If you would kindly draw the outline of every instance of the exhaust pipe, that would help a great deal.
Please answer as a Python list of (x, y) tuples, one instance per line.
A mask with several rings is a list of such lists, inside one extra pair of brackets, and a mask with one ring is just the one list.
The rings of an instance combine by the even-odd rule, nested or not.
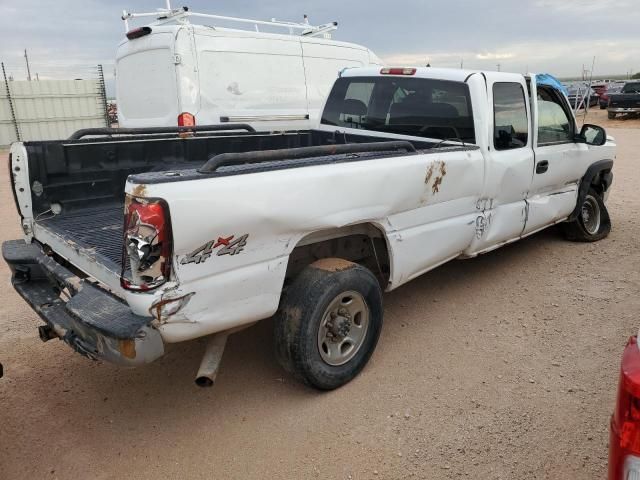
[(206, 346), (204, 354), (195, 381), (196, 384), (201, 387), (212, 387), (215, 382), (222, 357), (225, 347), (229, 332), (222, 332), (211, 336)]
[(42, 342), (46, 342), (52, 339), (60, 337), (53, 327), (48, 324), (38, 326), (38, 330), (39, 336)]

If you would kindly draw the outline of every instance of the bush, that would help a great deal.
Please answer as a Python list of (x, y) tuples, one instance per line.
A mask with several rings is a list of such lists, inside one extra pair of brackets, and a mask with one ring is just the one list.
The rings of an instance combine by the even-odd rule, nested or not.
[(635, 74), (630, 78), (635, 79), (640, 79), (640, 72), (639, 72)]

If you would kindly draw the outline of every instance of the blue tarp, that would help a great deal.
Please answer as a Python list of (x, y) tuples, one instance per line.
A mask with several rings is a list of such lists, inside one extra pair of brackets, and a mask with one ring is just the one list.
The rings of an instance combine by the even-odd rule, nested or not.
[(551, 86), (561, 91), (567, 95), (569, 94), (568, 90), (558, 79), (553, 76), (549, 74), (536, 74), (536, 83), (540, 85), (546, 85)]

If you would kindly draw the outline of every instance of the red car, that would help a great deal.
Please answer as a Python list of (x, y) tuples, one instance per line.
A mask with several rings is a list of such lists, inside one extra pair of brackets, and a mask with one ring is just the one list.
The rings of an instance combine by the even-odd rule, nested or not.
[(626, 347), (623, 354), (616, 406), (610, 424), (609, 469), (608, 480), (627, 480), (640, 478), (640, 349), (637, 342), (637, 337), (631, 337)]
[(618, 84), (608, 83), (599, 93), (599, 103), (600, 109), (605, 109), (608, 107), (609, 99), (609, 95), (613, 93), (620, 93), (624, 84), (616, 83)]

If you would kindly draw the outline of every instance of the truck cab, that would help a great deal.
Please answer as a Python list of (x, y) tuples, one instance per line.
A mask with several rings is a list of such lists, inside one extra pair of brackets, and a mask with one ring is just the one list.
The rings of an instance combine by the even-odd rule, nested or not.
[[(603, 157), (613, 157), (613, 144), (599, 127), (592, 126), (578, 127), (574, 114), (558, 82), (548, 80), (550, 76), (429, 68), (369, 68), (346, 70), (337, 81), (325, 107), (320, 128), (330, 130), (337, 128), (346, 133), (367, 132), (383, 133), (391, 138), (406, 139), (416, 136), (440, 140), (444, 144), (477, 144), (484, 156), (482, 192), (478, 201), (487, 205), (480, 229), (490, 225), (485, 234), (466, 251), (469, 256), (482, 253), (544, 228), (550, 223), (564, 220), (574, 210), (581, 179), (588, 167)], [(592, 138), (598, 135), (603, 147), (595, 148), (584, 141), (585, 134)]]

